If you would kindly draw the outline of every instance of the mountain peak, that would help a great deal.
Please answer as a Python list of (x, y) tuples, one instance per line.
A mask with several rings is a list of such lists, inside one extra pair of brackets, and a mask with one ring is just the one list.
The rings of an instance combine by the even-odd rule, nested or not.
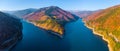
[(51, 6), (43, 8), (43, 9), (50, 10), (62, 9), (56, 6)]
[(57, 6), (49, 6), (49, 8), (60, 8)]
[(55, 6), (48, 6), (50, 7), (46, 7), (38, 9), (38, 12), (50, 10), (53, 11), (51, 10), (61, 9), (59, 7)]

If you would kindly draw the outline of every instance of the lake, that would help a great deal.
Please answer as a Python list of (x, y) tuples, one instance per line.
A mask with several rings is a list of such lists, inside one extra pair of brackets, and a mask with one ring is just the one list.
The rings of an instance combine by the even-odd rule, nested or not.
[(16, 46), (11, 49), (11, 51), (109, 51), (107, 45), (107, 43), (100, 37), (93, 34), (92, 30), (88, 29), (85, 25), (84, 27), (84, 22), (83, 24), (82, 19), (77, 20), (79, 21), (73, 22), (66, 24), (65, 29), (64, 39), (63, 37), (62, 39), (57, 36), (50, 34), (44, 30), (37, 27), (31, 24), (24, 21), (22, 21), (23, 23), (23, 38), (19, 43), (18, 42)]

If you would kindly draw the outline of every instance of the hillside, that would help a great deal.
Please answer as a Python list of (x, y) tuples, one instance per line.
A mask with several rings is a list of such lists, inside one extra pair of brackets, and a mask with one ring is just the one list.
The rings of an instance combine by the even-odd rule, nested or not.
[(11, 16), (7, 14), (0, 12), (0, 51), (1, 51), (10, 47), (14, 45), (15, 43), (16, 45), (16, 42), (22, 38), (22, 24), (19, 19), (14, 18)]
[(28, 20), (28, 21), (33, 23), (35, 25), (46, 30), (48, 30), (48, 31), (53, 33), (54, 31), (54, 34), (59, 35), (63, 35), (65, 30), (64, 29), (64, 25), (67, 23), (75, 21), (80, 17), (78, 17), (74, 15), (69, 12), (65, 11), (60, 8), (56, 6), (49, 6), (51, 7), (47, 7), (39, 9), (36, 11), (25, 16), (24, 15), (24, 19)]
[(91, 15), (84, 19), (85, 22), (87, 26), (92, 28), (94, 31), (95, 32), (102, 36), (108, 43), (109, 49), (111, 51), (120, 51), (120, 20), (119, 22), (120, 18), (120, 5), (116, 5), (118, 6), (114, 6), (101, 11), (95, 13)]

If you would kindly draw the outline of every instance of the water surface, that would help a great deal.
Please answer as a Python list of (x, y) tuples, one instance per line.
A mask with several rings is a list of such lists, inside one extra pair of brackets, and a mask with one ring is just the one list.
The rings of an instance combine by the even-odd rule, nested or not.
[(80, 18), (79, 20), (75, 22), (69, 23), (65, 26), (65, 31), (66, 29), (64, 36), (63, 40), (62, 38), (61, 40), (59, 37), (52, 35), (48, 33), (44, 30), (40, 29), (37, 27), (31, 24), (24, 21), (22, 21), (23, 23), (23, 39), (10, 51), (108, 51), (108, 48), (106, 42), (105, 44), (105, 40), (104, 42), (101, 37), (94, 35), (91, 30), (85, 27), (84, 24)]

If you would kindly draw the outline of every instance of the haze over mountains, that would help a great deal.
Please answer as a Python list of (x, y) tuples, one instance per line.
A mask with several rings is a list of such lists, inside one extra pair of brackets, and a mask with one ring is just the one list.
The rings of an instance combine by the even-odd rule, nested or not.
[(92, 14), (96, 12), (102, 11), (104, 9), (98, 9), (100, 10), (88, 11), (78, 11), (80, 10), (76, 11), (74, 10), (68, 12), (70, 12), (80, 17), (80, 18), (84, 18), (87, 17)]
[(38, 9), (30, 8), (28, 9), (21, 10), (13, 11), (4, 11), (2, 12), (8, 13), (12, 15), (19, 17), (17, 18), (22, 18), (24, 16), (33, 12), (37, 10)]
[(96, 11), (69, 11), (72, 13), (80, 17), (81, 18), (87, 17), (88, 16), (95, 12)]
[[(10, 11), (3, 11), (3, 12), (11, 14), (16, 16), (20, 18), (21, 18), (29, 14), (38, 10), (39, 9), (29, 8), (27, 9), (22, 10)], [(66, 11), (69, 12), (75, 15), (80, 17), (81, 18), (87, 17), (87, 16), (91, 15), (91, 14), (96, 12), (99, 11), (104, 10), (102, 9), (98, 9), (100, 10), (90, 11), (82, 11), (76, 10), (78, 11), (74, 10), (70, 10)]]

